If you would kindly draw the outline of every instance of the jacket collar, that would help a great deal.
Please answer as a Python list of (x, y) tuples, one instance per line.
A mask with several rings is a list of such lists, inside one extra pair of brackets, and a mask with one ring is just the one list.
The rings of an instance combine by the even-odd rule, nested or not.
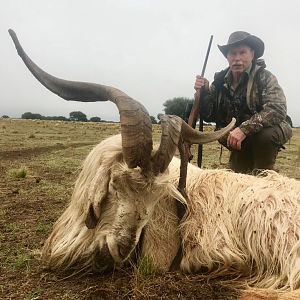
[[(230, 89), (230, 87), (232, 84), (233, 79), (232, 70), (231, 72), (230, 68), (224, 77), (224, 83), (223, 85), (228, 89)], [(251, 63), (247, 69), (243, 72), (242, 77), (243, 79), (241, 80), (246, 80), (248, 79), (250, 75), (250, 71), (252, 70), (252, 65), (253, 67), (252, 61)]]
[[(228, 74), (229, 76), (230, 69), (228, 66), (227, 68), (223, 70), (218, 73), (216, 73), (214, 80), (212, 83), (217, 89), (221, 90), (224, 88), (225, 78)], [(247, 73), (249, 77), (253, 77), (260, 68), (265, 68), (266, 66), (265, 62), (263, 59), (259, 59), (252, 63), (250, 70), (245, 70)]]

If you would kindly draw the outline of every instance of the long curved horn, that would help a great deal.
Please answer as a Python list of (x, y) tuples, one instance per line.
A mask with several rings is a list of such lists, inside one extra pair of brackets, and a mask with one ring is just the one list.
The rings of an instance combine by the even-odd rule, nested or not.
[(212, 132), (203, 132), (195, 130), (191, 127), (185, 122), (183, 120), (182, 124), (181, 133), (184, 141), (194, 144), (203, 144), (211, 142), (219, 139), (226, 134), (231, 131), (234, 127), (236, 122), (236, 118), (232, 118), (231, 122), (225, 127), (219, 130)]
[(190, 126), (181, 118), (177, 116), (173, 115), (167, 115), (159, 114), (158, 118), (161, 122), (162, 127), (162, 131), (161, 142), (159, 148), (152, 159), (154, 173), (163, 172), (166, 170), (176, 151), (181, 136), (183, 141), (195, 144), (203, 144), (211, 142), (217, 140), (227, 133), (233, 129), (236, 121), (233, 117), (232, 121), (226, 127), (214, 132), (204, 132), (198, 131), (194, 129)]
[(178, 145), (180, 141), (182, 122), (184, 122), (180, 117), (176, 116), (159, 114), (158, 118), (161, 122), (162, 132), (160, 145), (158, 149), (152, 159), (153, 167), (153, 171), (156, 176), (159, 172), (163, 173), (166, 170), (174, 155)]
[(35, 76), (38, 81), (51, 91), (66, 100), (86, 102), (105, 101), (109, 100), (116, 104), (118, 108), (120, 116), (122, 140), (123, 152), (124, 158), (130, 169), (139, 166), (146, 171), (149, 167), (150, 159), (152, 148), (152, 124), (148, 113), (145, 107), (137, 101), (133, 99), (123, 92), (115, 88), (108, 86), (98, 84), (82, 82), (69, 81), (57, 78), (47, 73), (37, 66), (27, 55), (23, 49), (14, 31), (10, 29), (9, 33), (16, 47), (18, 53), (31, 73)]

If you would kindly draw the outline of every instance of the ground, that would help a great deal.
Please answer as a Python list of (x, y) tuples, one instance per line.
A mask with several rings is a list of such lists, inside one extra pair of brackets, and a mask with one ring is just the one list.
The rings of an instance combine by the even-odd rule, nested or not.
[[(38, 252), (51, 230), (53, 224), (66, 208), (83, 160), (92, 148), (104, 138), (120, 132), (120, 125), (111, 123), (89, 123), (10, 119), (0, 119), (0, 299), (174, 299), (225, 299), (236, 299), (240, 293), (238, 287), (223, 279), (207, 280), (200, 277), (172, 272), (161, 275), (145, 276), (133, 265), (104, 274), (90, 274), (80, 277), (61, 278), (45, 269), (39, 259)], [(279, 153), (275, 168), (281, 174), (300, 179), (300, 129), (293, 129), (294, 135), (290, 142), (286, 144), (286, 149)], [(215, 142), (203, 147), (203, 168), (226, 168), (228, 159), (228, 151)], [(161, 132), (158, 124), (153, 127), (154, 140), (158, 141)], [(22, 171), (27, 175), (23, 178), (17, 177)], [(204, 130), (214, 130), (207, 126)], [(191, 152), (196, 153), (196, 145)]]

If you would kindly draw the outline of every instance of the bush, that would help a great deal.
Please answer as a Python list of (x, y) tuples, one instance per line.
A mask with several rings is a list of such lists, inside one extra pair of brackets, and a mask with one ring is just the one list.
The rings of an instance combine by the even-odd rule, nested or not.
[(101, 118), (99, 117), (91, 117), (89, 121), (92, 122), (101, 122)]
[(26, 166), (22, 166), (18, 169), (12, 169), (8, 171), (8, 172), (10, 176), (10, 177), (17, 178), (25, 178), (28, 172), (28, 168)]

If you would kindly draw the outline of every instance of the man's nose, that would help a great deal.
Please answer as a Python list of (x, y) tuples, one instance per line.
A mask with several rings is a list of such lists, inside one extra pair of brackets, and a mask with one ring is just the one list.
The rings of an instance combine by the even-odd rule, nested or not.
[(240, 59), (240, 55), (238, 54), (237, 53), (234, 59), (235, 61), (239, 61)]

